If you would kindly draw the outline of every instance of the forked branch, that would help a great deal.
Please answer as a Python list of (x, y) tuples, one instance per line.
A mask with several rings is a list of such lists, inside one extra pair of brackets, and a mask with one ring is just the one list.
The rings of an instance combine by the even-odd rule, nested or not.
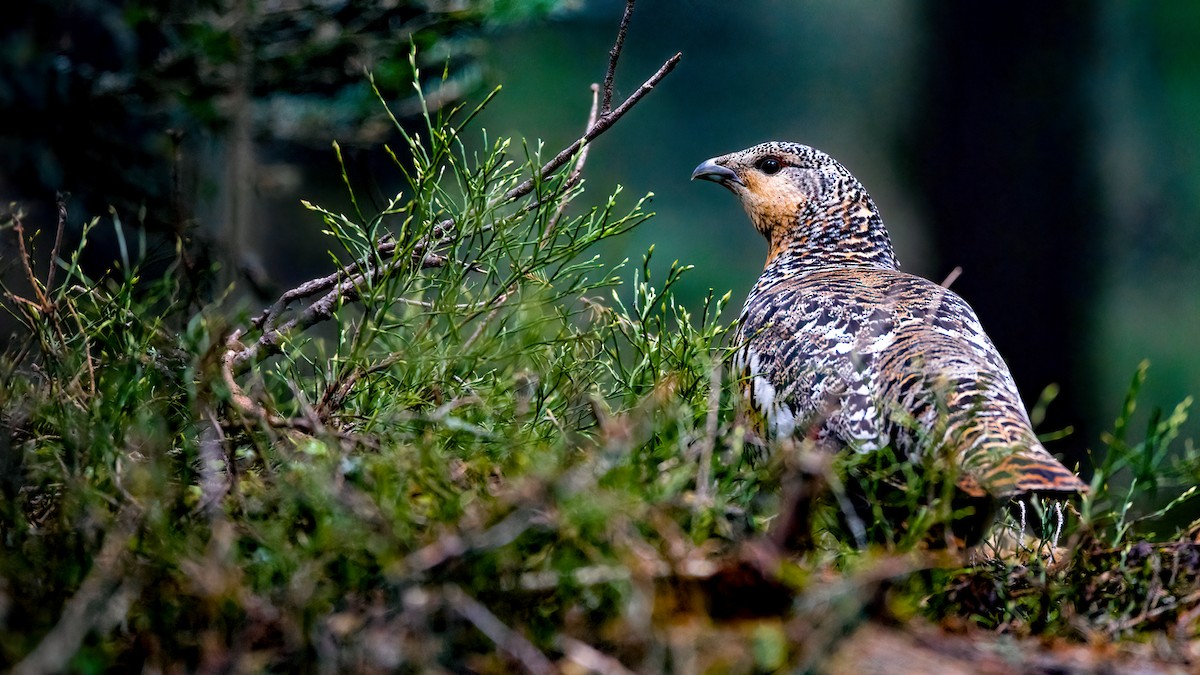
[(610, 53), (610, 59), (603, 86), (603, 98), (600, 110), (602, 114), (606, 115), (610, 112), (614, 86), (616, 66), (623, 47), (636, 0), (627, 0), (616, 38)]

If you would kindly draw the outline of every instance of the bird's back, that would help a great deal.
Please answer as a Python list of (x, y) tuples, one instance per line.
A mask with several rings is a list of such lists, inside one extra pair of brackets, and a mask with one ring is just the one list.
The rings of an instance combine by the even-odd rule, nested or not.
[(744, 373), (744, 392), (774, 434), (801, 433), (867, 453), (888, 445), (912, 458), (935, 447), (958, 455), (961, 470), (960, 487), (973, 496), (1013, 497), (1024, 493), (1075, 493), (1085, 488), (1078, 478), (1052, 457), (1036, 439), (1008, 368), (984, 332), (973, 310), (956, 294), (925, 279), (893, 269), (874, 266), (830, 266), (776, 276), (766, 272), (747, 299), (740, 324), (737, 364)]

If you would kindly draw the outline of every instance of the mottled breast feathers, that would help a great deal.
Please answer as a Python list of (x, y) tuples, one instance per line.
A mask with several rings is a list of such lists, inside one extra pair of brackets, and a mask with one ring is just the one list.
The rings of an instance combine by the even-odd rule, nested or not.
[(867, 453), (888, 445), (912, 458), (932, 448), (948, 448), (960, 461), (960, 488), (970, 495), (1007, 499), (1029, 493), (1069, 494), (1087, 490), (1079, 478), (1051, 456), (1036, 438), (1011, 375), (970, 306), (955, 293), (927, 280), (900, 271), (886, 229), (868, 192), (842, 165), (820, 151), (794, 143), (767, 143), (701, 163), (692, 176), (721, 183), (737, 195), (756, 229), (766, 237), (769, 247), (767, 265), (746, 301), (740, 321), (735, 367), (742, 372), (744, 394), (774, 435), (806, 435), (839, 446)]

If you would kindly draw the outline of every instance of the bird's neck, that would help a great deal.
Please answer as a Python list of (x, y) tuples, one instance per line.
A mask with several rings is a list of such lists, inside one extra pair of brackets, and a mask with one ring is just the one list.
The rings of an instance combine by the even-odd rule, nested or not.
[(890, 239), (874, 202), (864, 190), (856, 190), (834, 203), (810, 203), (797, 214), (795, 221), (765, 233), (769, 243), (769, 252), (764, 272), (776, 276), (786, 276), (816, 269), (835, 267), (870, 267), (890, 269), (900, 269)]

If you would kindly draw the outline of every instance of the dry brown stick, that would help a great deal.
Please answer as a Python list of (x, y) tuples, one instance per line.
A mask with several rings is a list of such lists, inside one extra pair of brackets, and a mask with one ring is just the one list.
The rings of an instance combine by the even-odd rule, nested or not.
[(89, 572), (72, 597), (65, 602), (55, 626), (41, 638), (41, 642), (12, 669), (13, 674), (51, 673), (64, 671), (86, 637), (95, 630), (108, 630), (112, 624), (123, 620), (137, 584), (136, 578), (123, 570), (126, 551), (141, 518), (130, 505), (126, 505), (115, 516), (117, 522), (108, 532)]
[(289, 418), (271, 413), (265, 406), (257, 402), (246, 393), (237, 382), (232, 369), (226, 364), (221, 368), (223, 380), (230, 391), (230, 401), (235, 409), (246, 418), (257, 421), (262, 424), (275, 429), (292, 429), (310, 435), (325, 434), (347, 442), (372, 447), (376, 447), (372, 440), (353, 433), (325, 427), (321, 424), (315, 422), (311, 415)]
[(54, 293), (54, 282), (58, 259), (63, 238), (67, 213), (66, 199), (64, 194), (60, 192), (56, 194), (57, 214), (57, 227), (54, 241), (52, 247), (50, 258), (46, 284), (47, 293)]
[(559, 635), (559, 642), (564, 653), (566, 659), (582, 667), (585, 671), (599, 673), (603, 675), (632, 675), (633, 671), (624, 666), (619, 660), (602, 652), (588, 644), (565, 635)]
[[(360, 289), (367, 276), (377, 279), (397, 262), (393, 259), (388, 267), (369, 268), (366, 274), (345, 279), (297, 315), (281, 325), (263, 331), (259, 338), (248, 346), (240, 341), (245, 332), (238, 328), (225, 339), (226, 350), (221, 359), (222, 378), (230, 392), (230, 403), (243, 415), (258, 419), (269, 426), (277, 428), (292, 428), (311, 434), (318, 430), (304, 418), (285, 418), (271, 413), (262, 405), (246, 394), (237, 382), (236, 375), (247, 369), (256, 361), (281, 351), (281, 343), (285, 335), (295, 330), (302, 331), (332, 317), (339, 303), (352, 302), (360, 297)], [(429, 254), (421, 261), (424, 266), (442, 265), (447, 260), (443, 257)], [(337, 431), (339, 437), (346, 436)]]
[(26, 277), (37, 300), (36, 304), (42, 313), (52, 316), (54, 305), (46, 295), (32, 268), (31, 255), (26, 245), (26, 236), (20, 214), (14, 214), (12, 218), (14, 235), (16, 235), (18, 246), (18, 252)]
[[(22, 303), (36, 309), (39, 317), (44, 317), (49, 323), (61, 345), (66, 345), (69, 341), (59, 317), (58, 306), (48, 294), (52, 290), (43, 286), (36, 276), (32, 267), (31, 254), (26, 245), (26, 238), (20, 214), (14, 214), (12, 218), (13, 222), (13, 229), (18, 241), (18, 252), (27, 279), (37, 299), (36, 303), (8, 291), (7, 296), (14, 301)], [(79, 334), (84, 344), (83, 352), (87, 369), (80, 373), (72, 384), (85, 374), (88, 376), (89, 392), (94, 393), (96, 389), (96, 380), (95, 369), (87, 331), (83, 330), (82, 322), (72, 303), (64, 303), (79, 327)]]
[[(236, 379), (232, 362), (236, 352), (230, 348), (222, 358), (222, 366), (221, 370), (222, 378), (229, 391), (231, 403), (241, 414), (259, 419), (274, 427), (270, 420), (270, 414), (260, 405), (255, 402), (242, 388)], [(237, 341), (232, 336), (225, 341), (227, 345), (232, 341)]]
[[(330, 275), (310, 280), (283, 293), (277, 301), (251, 320), (251, 325), (266, 332), (274, 329), (274, 321), (293, 303), (328, 291), (347, 278), (373, 268), (374, 260), (369, 257), (352, 261)], [(451, 240), (453, 235), (454, 220), (448, 219), (437, 224), (425, 238), (414, 245), (411, 254), (412, 262), (424, 268), (441, 267), (447, 259), (433, 252), (439, 249)], [(384, 235), (376, 242), (373, 256), (390, 261), (393, 266), (401, 261), (394, 258), (398, 243), (389, 235)]]
[(443, 597), (453, 610), (473, 625), (499, 648), (517, 660), (527, 672), (538, 674), (550, 674), (558, 672), (551, 661), (521, 633), (506, 625), (484, 605), (468, 594), (455, 584), (447, 584), (443, 589)]
[[(274, 312), (275, 307), (285, 307), (287, 303), (277, 302), (275, 306), (255, 319), (252, 323), (262, 331), (262, 335), (248, 346), (240, 344), (241, 339), (246, 333), (240, 330), (233, 332), (226, 341), (228, 349), (223, 359), (224, 365), (236, 372), (241, 372), (253, 362), (279, 352), (284, 335), (296, 330), (302, 331), (316, 324), (332, 318), (339, 302), (353, 302), (359, 298), (364, 283), (377, 281), (388, 271), (400, 263), (394, 259), (384, 266), (376, 267), (362, 261), (348, 265), (336, 274), (310, 281), (283, 295), (298, 298), (324, 292), (326, 293), (298, 314), (282, 324), (273, 324), (279, 314)], [(423, 256), (419, 264), (425, 268), (443, 266), (449, 260), (443, 256), (430, 253)], [(366, 271), (348, 276), (344, 273), (357, 267)]]
[[(542, 236), (541, 246), (545, 247), (550, 240), (557, 225), (564, 214), (569, 204), (569, 199), (563, 199), (554, 214), (548, 222)], [(568, 187), (573, 186), (579, 180), (586, 161), (590, 145), (584, 145), (578, 154), (578, 158), (567, 182)], [(587, 122), (585, 128), (585, 133), (595, 125), (598, 114), (598, 104), (599, 86), (593, 83), (591, 87), (592, 95), (592, 101)]]
[[(251, 320), (252, 325), (265, 331), (270, 330), (273, 326), (273, 320), (285, 311), (291, 303), (325, 292), (332, 288), (341, 280), (359, 270), (367, 263), (361, 260), (356, 260), (344, 266), (335, 273), (308, 281), (283, 293), (273, 305)], [(376, 245), (376, 253), (383, 258), (391, 258), (397, 243), (389, 237), (384, 237)]]
[(386, 369), (401, 359), (403, 355), (399, 353), (394, 353), (367, 368), (355, 368), (344, 378), (330, 382), (316, 406), (317, 413), (323, 420), (335, 409), (341, 407), (354, 385), (363, 378)]
[(634, 8), (635, 0), (627, 0), (623, 15), (614, 44), (610, 52), (610, 60), (604, 81), (604, 93), (601, 114), (606, 115), (610, 112), (612, 99), (616, 68), (619, 57), (622, 51), (628, 28)]
[(294, 330), (302, 331), (316, 324), (331, 318), (339, 301), (352, 302), (358, 299), (360, 295), (359, 289), (369, 275), (377, 278), (385, 268), (369, 269), (367, 273), (348, 277), (341, 277), (341, 281), (328, 289), (322, 297), (312, 303), (297, 315), (280, 325), (273, 325), (262, 333), (259, 339), (244, 349), (233, 353), (230, 360), (235, 369), (241, 370), (252, 362), (280, 352), (282, 339)]
[(464, 533), (446, 532), (435, 541), (406, 556), (404, 566), (410, 575), (422, 574), (450, 560), (460, 557), (468, 552), (492, 550), (505, 546), (513, 542), (533, 525), (534, 511), (529, 507), (519, 507), (499, 522), (480, 533)]
[[(274, 428), (293, 428), (311, 434), (317, 430), (310, 426), (306, 418), (286, 418), (273, 414), (247, 394), (238, 382), (235, 376), (234, 367), (231, 363), (232, 357), (236, 352), (228, 349), (222, 360), (221, 374), (224, 382), (230, 393), (230, 402), (237, 411), (246, 418), (257, 420), (264, 425)], [(228, 337), (227, 344), (232, 339)]]

